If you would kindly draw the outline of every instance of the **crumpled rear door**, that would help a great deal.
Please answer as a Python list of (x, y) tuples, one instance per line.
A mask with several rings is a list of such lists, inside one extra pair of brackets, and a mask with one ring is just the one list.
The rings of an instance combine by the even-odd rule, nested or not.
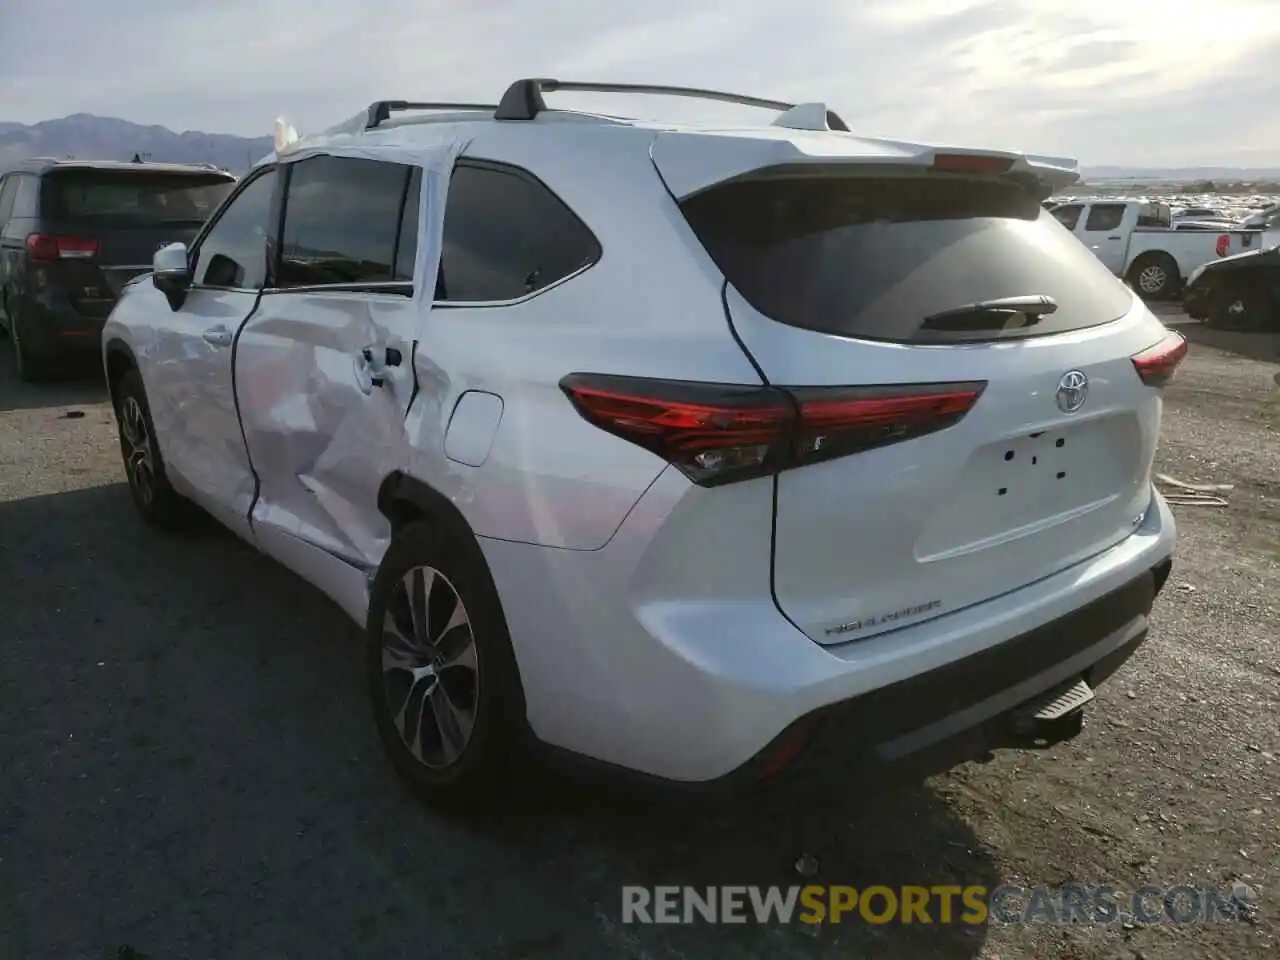
[[(260, 486), (252, 514), (253, 527), (265, 549), (296, 569), (299, 555), (287, 541), (299, 540), (355, 570), (367, 571), (377, 566), (390, 541), (390, 527), (377, 508), (377, 492), (385, 476), (408, 466), (409, 454), (404, 422), (415, 395), (414, 357), (422, 321), (431, 303), (440, 254), (440, 225), (448, 181), (458, 144), (405, 155), (402, 162), (421, 167), (412, 297), (402, 291), (318, 286), (264, 293), (259, 309), (244, 328), (237, 349), (235, 376), (245, 438)], [(368, 159), (398, 159), (382, 149)], [(324, 587), (324, 575), (303, 572)], [(398, 355), (398, 364), (387, 364), (389, 349)]]

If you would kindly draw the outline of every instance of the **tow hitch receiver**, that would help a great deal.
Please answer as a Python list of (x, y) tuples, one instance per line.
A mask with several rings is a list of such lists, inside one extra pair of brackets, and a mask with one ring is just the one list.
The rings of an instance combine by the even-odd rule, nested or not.
[(1049, 747), (1073, 738), (1083, 730), (1084, 707), (1095, 699), (1094, 691), (1082, 677), (1076, 681), (1050, 691), (1015, 710), (1012, 717), (1013, 731), (1019, 746), (1032, 749)]

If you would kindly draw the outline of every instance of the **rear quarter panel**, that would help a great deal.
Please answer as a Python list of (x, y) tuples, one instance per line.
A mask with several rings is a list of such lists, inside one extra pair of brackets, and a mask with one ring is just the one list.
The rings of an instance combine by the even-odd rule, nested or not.
[[(648, 159), (651, 132), (550, 122), (544, 125), (496, 125), (476, 135), (463, 157), (513, 165), (533, 173), (587, 224), (601, 244), (602, 257), (585, 271), (524, 300), (505, 305), (435, 304), (429, 311), (415, 362), (422, 393), (437, 395), (437, 403), (415, 402), (408, 424), (415, 451), (414, 474), (454, 501), (479, 536), (574, 550), (594, 550), (606, 545), (637, 501), (667, 466), (661, 458), (584, 421), (558, 386), (564, 375), (577, 372), (754, 384), (761, 379), (732, 336), (721, 299), (721, 280), (688, 230)], [(445, 458), (444, 438), (458, 399), (467, 390), (486, 391), (502, 398), (502, 416), (484, 463), (473, 467)]]

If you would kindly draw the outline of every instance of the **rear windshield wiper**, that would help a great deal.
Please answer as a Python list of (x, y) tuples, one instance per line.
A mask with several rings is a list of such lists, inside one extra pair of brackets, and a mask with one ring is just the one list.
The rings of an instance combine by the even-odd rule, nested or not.
[(1029, 326), (1039, 322), (1042, 316), (1057, 312), (1058, 304), (1052, 297), (1045, 295), (1024, 295), (980, 301), (930, 314), (924, 318), (921, 328), (931, 330), (949, 330), (953, 331), (999, 329), (1005, 326), (1010, 317), (1021, 314), (1027, 318), (1020, 326)]

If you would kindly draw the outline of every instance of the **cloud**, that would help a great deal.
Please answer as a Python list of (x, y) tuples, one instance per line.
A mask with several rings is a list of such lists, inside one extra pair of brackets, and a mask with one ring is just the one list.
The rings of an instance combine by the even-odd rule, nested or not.
[[(282, 111), (303, 131), (331, 125), (381, 97), (493, 100), (517, 76), (545, 75), (718, 87), (782, 99), (825, 100), (859, 131), (893, 137), (1017, 148), (1077, 156), (1087, 163), (1280, 165), (1280, 121), (1268, 119), (1280, 75), (1280, 6), (1273, 0), (1208, 4), (1195, 0), (1024, 0), (795, 0), (789, 5), (761, 0), (708, 0), (693, 6), (673, 0), (617, 5), (579, 0), (401, 0), (226, 0), (197, 6), (154, 0), (0, 0), (0, 118), (27, 122), (84, 111), (184, 129), (263, 135)], [(565, 97), (562, 102), (608, 110), (688, 113), (691, 105)]]

